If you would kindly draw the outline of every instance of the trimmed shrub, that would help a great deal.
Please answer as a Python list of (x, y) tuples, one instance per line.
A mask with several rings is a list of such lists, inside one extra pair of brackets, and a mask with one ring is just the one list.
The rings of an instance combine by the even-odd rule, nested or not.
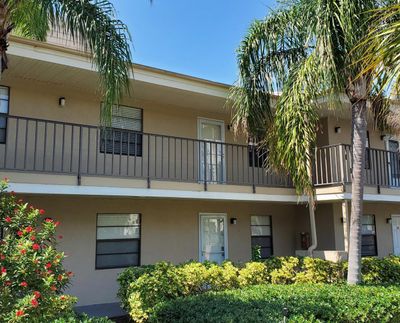
[(362, 259), (362, 271), (363, 283), (371, 285), (400, 285), (400, 257), (392, 256), (391, 257), (381, 258), (374, 258), (374, 257)]
[[(347, 268), (347, 262), (336, 263), (315, 258), (281, 257), (275, 257), (262, 262), (250, 262), (241, 267), (236, 267), (230, 262), (226, 262), (221, 265), (206, 263), (190, 262), (175, 266), (169, 263), (159, 263), (153, 266), (130, 268), (120, 274), (119, 279), (121, 286), (119, 293), (124, 307), (135, 321), (141, 322), (147, 320), (153, 309), (157, 304), (185, 296), (196, 295), (211, 291), (220, 291), (261, 284), (300, 284), (309, 283), (342, 284), (346, 282)], [(384, 259), (372, 258), (362, 258), (364, 284), (373, 285), (400, 285), (400, 257), (389, 257)]]
[(287, 309), (287, 322), (398, 322), (400, 318), (400, 288), (362, 286), (332, 285), (309, 284), (305, 285), (299, 284), (290, 286), (280, 285), (261, 285), (235, 290), (220, 292), (212, 292), (200, 295), (183, 298), (157, 304), (149, 318), (149, 322), (268, 322), (283, 322), (285, 309)]

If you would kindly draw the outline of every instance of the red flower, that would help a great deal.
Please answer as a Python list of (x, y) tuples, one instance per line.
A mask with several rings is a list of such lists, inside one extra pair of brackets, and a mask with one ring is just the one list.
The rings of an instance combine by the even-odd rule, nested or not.
[(19, 252), (21, 252), (21, 254), (25, 255), (26, 253), (26, 249), (23, 249)]
[(11, 281), (7, 281), (3, 284), (6, 286), (10, 286), (11, 285)]
[(36, 298), (35, 298), (31, 300), (32, 307), (36, 308), (39, 304)]
[(58, 276), (58, 281), (62, 281), (63, 279), (63, 277), (60, 273)]
[(22, 310), (18, 310), (17, 309), (16, 314), (17, 317), (22, 316), (24, 315), (24, 311)]
[(61, 295), (60, 298), (60, 300), (64, 300), (62, 301), (66, 300), (66, 299), (65, 295)]
[(54, 221), (50, 218), (46, 218), (45, 221), (46, 223), (50, 223)]
[(48, 263), (44, 266), (48, 269), (53, 265), (50, 263)]
[(23, 234), (23, 232), (22, 231), (18, 231), (17, 234), (17, 235), (21, 237)]
[(47, 272), (49, 275), (52, 274), (53, 271), (52, 270), (48, 270)]
[(4, 177), (4, 181), (7, 182), (9, 181), (8, 177)]
[(40, 209), (39, 212), (40, 215), (44, 215), (45, 214), (45, 210), (44, 209)]
[(63, 239), (63, 236), (61, 235), (58, 236), (59, 239)]
[(0, 256), (0, 260), (5, 260), (5, 257), (2, 253)]
[(59, 220), (58, 222), (57, 220), (54, 224), (56, 227), (60, 224)]
[(11, 218), (9, 216), (5, 218), (5, 220), (8, 224), (9, 223), (11, 222)]
[(35, 236), (31, 236), (30, 239), (32, 241), (33, 241), (37, 238)]
[(56, 286), (53, 285), (49, 288), (53, 291), (56, 291), (57, 290)]
[(34, 244), (33, 244), (32, 248), (34, 248), (32, 249), (36, 251), (39, 250), (40, 246), (40, 245), (36, 243)]
[(35, 298), (37, 299), (41, 297), (41, 293), (38, 291), (34, 291), (33, 293)]
[(20, 286), (22, 287), (26, 287), (29, 285), (24, 281), (20, 283)]
[(68, 273), (67, 271), (67, 275), (70, 277), (74, 276), (73, 275), (73, 272), (69, 271)]
[(7, 272), (7, 271), (5, 267), (1, 267), (1, 272), (2, 274), (6, 274)]
[(29, 227), (26, 227), (25, 231), (29, 233), (33, 231), (33, 228), (31, 226), (27, 226)]

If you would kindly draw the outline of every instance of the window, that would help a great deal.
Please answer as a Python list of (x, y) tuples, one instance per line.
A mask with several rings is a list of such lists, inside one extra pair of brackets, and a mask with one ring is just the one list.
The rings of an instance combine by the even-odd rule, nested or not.
[(7, 116), (6, 116), (9, 112), (9, 89), (8, 87), (0, 86), (0, 144), (4, 144), (6, 141), (7, 118)]
[(375, 216), (373, 215), (363, 215), (362, 218), (362, 248), (361, 252), (362, 256), (377, 256), (377, 250), (376, 233)]
[(264, 259), (272, 256), (273, 252), (272, 241), (272, 231), (271, 216), (257, 216), (253, 215), (251, 218), (251, 243), (252, 249), (259, 246), (261, 253), (261, 258)]
[(96, 269), (119, 268), (131, 266), (140, 266), (140, 214), (98, 214), (97, 219), (96, 258)]
[(252, 167), (261, 168), (263, 167), (267, 159), (267, 151), (265, 148), (261, 148), (256, 145), (250, 145), (248, 149), (249, 155), (249, 166)]
[(111, 127), (101, 131), (101, 137), (100, 152), (120, 155), (142, 156), (142, 140), (143, 135), (141, 134), (142, 130), (142, 109), (119, 105), (112, 108), (112, 114)]

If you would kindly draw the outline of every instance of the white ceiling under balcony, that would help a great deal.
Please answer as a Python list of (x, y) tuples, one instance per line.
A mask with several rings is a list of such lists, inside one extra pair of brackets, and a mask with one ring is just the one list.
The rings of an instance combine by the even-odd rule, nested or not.
[[(99, 85), (98, 76), (88, 58), (74, 51), (52, 45), (21, 39), (13, 38), (8, 51), (9, 59), (9, 69), (5, 71), (3, 80), (10, 77), (41, 82), (45, 84), (63, 86), (92, 93), (98, 93)], [(157, 69), (139, 65), (134, 65), (131, 96), (138, 99), (179, 107), (223, 112), (229, 87), (225, 85)]]

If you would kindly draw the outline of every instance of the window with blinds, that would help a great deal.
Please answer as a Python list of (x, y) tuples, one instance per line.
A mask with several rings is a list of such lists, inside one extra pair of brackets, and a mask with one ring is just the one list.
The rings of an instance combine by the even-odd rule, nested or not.
[(140, 251), (141, 223), (140, 214), (99, 214), (97, 215), (96, 240), (96, 269), (119, 268), (131, 266), (140, 266)]
[(363, 215), (362, 218), (362, 233), (361, 252), (362, 256), (377, 256), (377, 250), (376, 229), (375, 216), (373, 215)]
[(265, 259), (273, 255), (272, 237), (272, 225), (271, 216), (261, 215), (251, 215), (251, 245), (252, 249), (259, 248), (261, 252), (261, 258)]
[(142, 149), (143, 137), (142, 132), (143, 124), (142, 109), (119, 105), (112, 108), (111, 128), (102, 129), (101, 134), (101, 140), (100, 151), (111, 154), (137, 156), (142, 156)]
[(6, 116), (9, 112), (9, 88), (4, 86), (0, 86), (0, 144), (2, 144), (6, 143), (7, 120), (7, 116)]

